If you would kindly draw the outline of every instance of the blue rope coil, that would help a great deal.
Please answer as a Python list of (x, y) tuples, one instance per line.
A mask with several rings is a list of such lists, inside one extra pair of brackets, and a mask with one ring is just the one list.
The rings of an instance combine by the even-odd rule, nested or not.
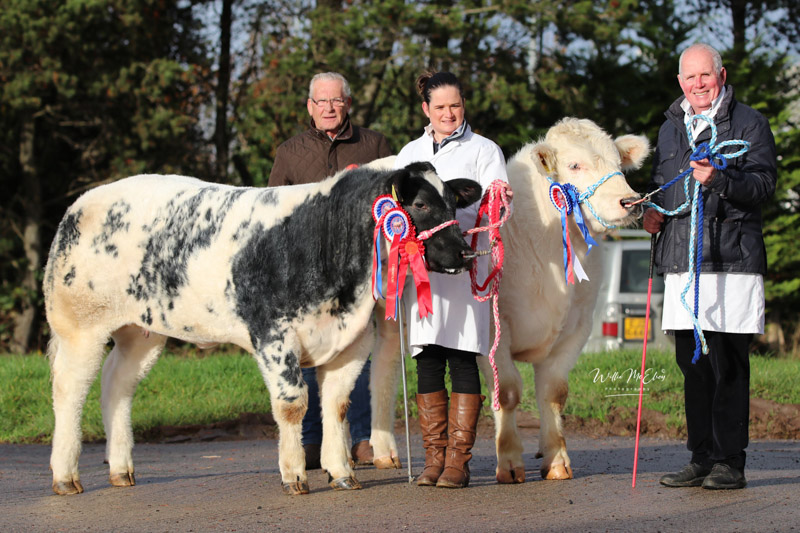
[[(695, 350), (692, 364), (696, 363), (701, 354), (708, 354), (708, 347), (699, 322), (699, 282), (703, 257), (704, 213), (703, 197), (700, 191), (701, 184), (696, 180), (692, 195), (689, 194), (689, 184), (694, 169), (689, 167), (672, 180), (647, 195), (647, 198), (670, 187), (683, 178), (685, 202), (672, 211), (666, 210), (648, 200), (643, 203), (667, 216), (673, 216), (681, 213), (688, 208), (691, 208), (690, 231), (690, 242), (688, 256), (690, 267), (686, 286), (681, 293), (681, 303), (691, 316), (694, 328)], [(704, 115), (695, 115), (686, 123), (686, 130), (690, 146), (693, 151), (689, 158), (693, 161), (708, 160), (715, 169), (722, 170), (727, 168), (728, 160), (740, 156), (749, 150), (750, 142), (742, 140), (728, 140), (716, 145), (717, 129), (712, 119)], [(697, 120), (705, 120), (711, 128), (711, 139), (695, 147), (692, 131), (692, 124)], [(685, 296), (694, 284), (694, 310), (687, 304)], [(722, 153), (721, 150), (729, 146), (742, 146), (735, 153)], [(695, 243), (698, 247), (695, 253)]]

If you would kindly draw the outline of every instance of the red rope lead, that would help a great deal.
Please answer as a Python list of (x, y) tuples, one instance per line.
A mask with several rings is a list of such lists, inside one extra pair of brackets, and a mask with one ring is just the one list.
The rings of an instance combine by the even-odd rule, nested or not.
[[(477, 284), (477, 261), (474, 262), (470, 270), (471, 285), (474, 298), (482, 303), (491, 297), (495, 329), (495, 335), (489, 357), (493, 373), (494, 389), (492, 406), (495, 411), (500, 410), (499, 397), (499, 379), (495, 356), (501, 334), (499, 318), (499, 289), (503, 271), (504, 247), (499, 229), (508, 219), (511, 213), (507, 194), (506, 183), (501, 180), (495, 180), (490, 185), (480, 204), (478, 215), (475, 223), (476, 227), (467, 231), (466, 234), (472, 234), (471, 248), (477, 252), (477, 233), (485, 231), (490, 231), (492, 269), (483, 284)], [(489, 226), (479, 226), (481, 220), (484, 215), (488, 216)], [(491, 282), (491, 287), (486, 295), (482, 296), (478, 294), (486, 289)]]

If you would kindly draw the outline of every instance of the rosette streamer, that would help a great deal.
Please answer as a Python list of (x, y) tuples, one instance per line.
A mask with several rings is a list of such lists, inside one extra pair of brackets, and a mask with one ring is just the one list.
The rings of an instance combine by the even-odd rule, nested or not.
[(390, 245), (387, 273), (386, 318), (396, 319), (408, 269), (410, 267), (417, 291), (418, 310), (421, 318), (427, 317), (432, 311), (432, 299), (429, 279), (424, 259), (424, 245), (416, 236), (416, 231), (407, 212), (395, 202), (391, 195), (383, 195), (374, 200), (372, 213), (376, 223), (374, 236), (375, 248), (372, 271), (372, 281), (373, 295), (375, 299), (381, 297), (381, 266), (380, 234), (382, 233)]
[(562, 229), (563, 260), (566, 282), (574, 285), (576, 276), (578, 281), (589, 280), (571, 242), (568, 223), (570, 215), (574, 214), (576, 223), (587, 246), (587, 255), (597, 243), (590, 234), (580, 208), (578, 191), (574, 185), (551, 182), (549, 196), (552, 203), (560, 213)]

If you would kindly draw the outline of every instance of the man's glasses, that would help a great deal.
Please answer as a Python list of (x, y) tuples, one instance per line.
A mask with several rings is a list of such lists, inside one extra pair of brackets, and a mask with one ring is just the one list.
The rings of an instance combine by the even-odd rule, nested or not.
[(338, 98), (316, 100), (311, 97), (311, 101), (315, 103), (319, 107), (324, 108), (329, 104), (334, 107), (342, 107), (346, 104), (346, 99), (340, 97), (336, 97)]

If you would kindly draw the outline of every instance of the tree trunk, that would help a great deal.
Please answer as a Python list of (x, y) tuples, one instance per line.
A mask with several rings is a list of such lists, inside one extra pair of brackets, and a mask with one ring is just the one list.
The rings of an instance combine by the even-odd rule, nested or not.
[(228, 179), (229, 141), (229, 131), (227, 121), (227, 112), (231, 71), (231, 57), (232, 5), (234, 0), (223, 0), (220, 28), (221, 35), (220, 44), (219, 68), (216, 92), (216, 126), (214, 135), (216, 148), (216, 179), (221, 182), (226, 183)]
[(23, 241), (26, 263), (20, 284), (24, 291), (21, 308), (18, 314), (14, 314), (14, 329), (10, 347), (11, 351), (23, 353), (30, 350), (37, 317), (37, 304), (39, 292), (37, 274), (42, 266), (42, 249), (40, 233), (42, 212), (41, 207), (41, 186), (34, 162), (35, 126), (33, 116), (29, 116), (22, 126), (19, 156), (20, 160), (23, 197), (22, 202), (24, 214), (23, 233)]
[(746, 31), (747, 27), (746, 22), (747, 3), (751, 0), (731, 0), (731, 6), (732, 28), (733, 37), (732, 60), (734, 64), (739, 65), (746, 57)]

